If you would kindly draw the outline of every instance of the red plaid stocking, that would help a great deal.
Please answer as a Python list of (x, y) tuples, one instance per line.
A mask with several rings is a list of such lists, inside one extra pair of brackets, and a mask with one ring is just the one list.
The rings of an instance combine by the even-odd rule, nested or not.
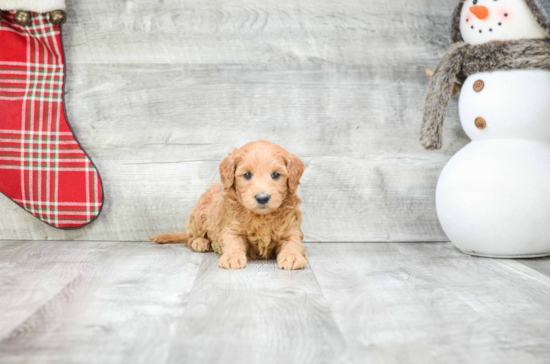
[(50, 13), (26, 13), (30, 18), (30, 25), (21, 25), (14, 20), (15, 11), (0, 11), (0, 191), (9, 198), (39, 219), (54, 227), (61, 228), (79, 228), (91, 222), (100, 214), (103, 202), (103, 191), (101, 181), (95, 167), (76, 140), (66, 119), (63, 96), (64, 72), (64, 58), (61, 40), (61, 27), (51, 23)]

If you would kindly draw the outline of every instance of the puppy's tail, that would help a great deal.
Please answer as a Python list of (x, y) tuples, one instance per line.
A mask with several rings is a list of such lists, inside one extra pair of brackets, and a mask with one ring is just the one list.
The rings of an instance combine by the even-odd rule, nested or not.
[(157, 235), (153, 237), (149, 237), (150, 240), (154, 242), (159, 244), (180, 243), (187, 244), (188, 240), (187, 234), (185, 230), (184, 232), (180, 232), (168, 233)]

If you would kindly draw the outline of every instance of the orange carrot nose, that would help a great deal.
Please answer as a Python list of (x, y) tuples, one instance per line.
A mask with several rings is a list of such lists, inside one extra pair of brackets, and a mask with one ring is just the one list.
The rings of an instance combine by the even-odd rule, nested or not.
[(482, 20), (488, 17), (489, 13), (488, 7), (476, 5), (469, 8), (470, 12), (472, 12), (478, 19)]

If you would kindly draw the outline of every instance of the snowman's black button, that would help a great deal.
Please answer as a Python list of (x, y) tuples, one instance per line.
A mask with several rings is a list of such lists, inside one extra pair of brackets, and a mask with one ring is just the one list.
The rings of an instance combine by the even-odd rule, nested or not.
[(484, 87), (484, 81), (480, 80), (474, 81), (473, 88), (475, 92), (480, 92)]
[(481, 117), (477, 117), (475, 120), (475, 124), (478, 129), (482, 130), (486, 128), (486, 121)]

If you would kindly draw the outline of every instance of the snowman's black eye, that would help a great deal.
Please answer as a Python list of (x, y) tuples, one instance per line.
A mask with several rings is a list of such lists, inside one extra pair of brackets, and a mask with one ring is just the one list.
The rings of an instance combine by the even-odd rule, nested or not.
[(476, 5), (478, 2), (478, 0), (473, 0), (473, 4)]
[(508, 15), (508, 13), (505, 13), (504, 16), (507, 17)]

